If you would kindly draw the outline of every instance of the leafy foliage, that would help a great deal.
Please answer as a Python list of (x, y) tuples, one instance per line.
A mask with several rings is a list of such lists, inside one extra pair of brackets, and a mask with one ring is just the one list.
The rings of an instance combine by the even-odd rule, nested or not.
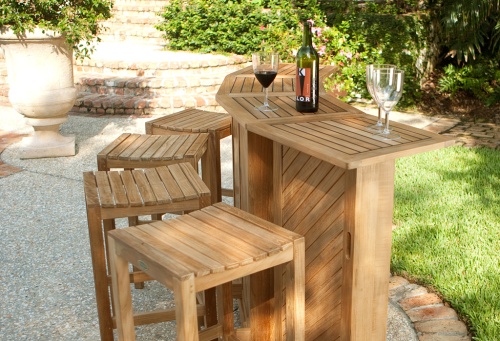
[(492, 105), (496, 103), (500, 100), (500, 71), (494, 61), (481, 58), (473, 64), (467, 65), (460, 67), (450, 64), (443, 68), (444, 74), (439, 81), (439, 89), (441, 92), (448, 93), (452, 96), (456, 95), (459, 91), (468, 92), (488, 105)]
[(258, 2), (219, 0), (210, 1), (202, 0), (172, 0), (162, 14), (163, 21), (155, 27), (164, 32), (169, 48), (176, 50), (189, 50), (207, 53), (215, 51), (247, 55), (266, 46), (270, 46), (276, 50), (283, 53), (282, 58), (286, 59), (291, 56), (291, 52), (300, 42), (299, 23), (302, 17), (310, 18), (310, 14), (314, 16), (314, 7), (306, 11), (292, 6), (290, 1), (276, 0), (267, 1), (268, 10), (263, 10), (263, 4)]
[(441, 5), (438, 9), (443, 22), (444, 39), (449, 49), (449, 55), (457, 58), (458, 61), (473, 59), (483, 50), (498, 50), (498, 44), (500, 36), (500, 3), (496, 0), (443, 0)]
[[(156, 27), (168, 34), (168, 45), (171, 49), (182, 50), (197, 50), (201, 52), (210, 52), (214, 51), (229, 52), (240, 54), (247, 54), (249, 46), (259, 46), (261, 36), (259, 29), (263, 19), (256, 10), (257, 4), (249, 2), (246, 7), (239, 3), (223, 7), (224, 1), (219, 0), (214, 2), (200, 1), (191, 1), (186, 5), (184, 1), (175, 0), (167, 7), (162, 19), (166, 20)], [(242, 18), (246, 18), (247, 22), (243, 22)], [(228, 21), (227, 18), (234, 18)]]
[(367, 64), (380, 64), (385, 63), (394, 64), (405, 71), (405, 91), (401, 103), (405, 105), (412, 105), (418, 101), (420, 93), (420, 75), (416, 65), (420, 50), (425, 43), (421, 39), (424, 29), (424, 22), (416, 16), (400, 16), (372, 13), (354, 13), (333, 18), (332, 27), (323, 31), (320, 45), (325, 46), (324, 63), (338, 65), (340, 70), (331, 81), (331, 85), (346, 100), (350, 100), (362, 98), (369, 98), (365, 82), (365, 68)]
[(93, 50), (92, 42), (103, 29), (101, 22), (111, 17), (112, 2), (108, 0), (2, 0), (0, 3), (0, 29), (5, 30), (8, 26), (17, 34), (23, 35), (26, 31), (33, 32), (34, 28), (38, 27), (42, 29), (58, 32), (65, 36), (67, 42), (75, 51), (77, 57), (82, 58), (89, 55)]

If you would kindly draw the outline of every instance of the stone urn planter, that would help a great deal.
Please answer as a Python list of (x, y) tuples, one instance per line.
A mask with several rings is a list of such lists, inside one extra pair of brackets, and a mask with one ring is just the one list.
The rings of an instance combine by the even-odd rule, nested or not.
[(32, 33), (28, 32), (24, 35), (17, 35), (8, 29), (0, 32), (0, 45), (4, 52), (7, 68), (7, 76), (9, 87), (9, 100), (15, 110), (26, 117), (28, 125), (33, 127), (34, 131), (32, 135), (23, 139), (21, 143), (21, 159), (35, 158), (69, 156), (75, 155), (75, 138), (71, 136), (62, 136), (59, 131), (60, 127), (68, 118), (67, 114), (74, 104), (77, 93), (74, 83), (73, 72), (73, 50), (68, 47), (64, 37), (53, 32), (37, 29)]

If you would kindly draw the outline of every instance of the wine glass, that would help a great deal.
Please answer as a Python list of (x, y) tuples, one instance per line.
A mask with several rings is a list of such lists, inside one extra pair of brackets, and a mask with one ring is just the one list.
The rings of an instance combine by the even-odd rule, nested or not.
[(382, 69), (374, 69), (372, 75), (372, 80), (373, 90), (377, 103), (385, 113), (385, 125), (382, 131), (377, 135), (382, 137), (387, 140), (395, 140), (401, 137), (397, 134), (390, 131), (389, 124), (389, 114), (392, 109), (398, 102), (402, 96), (404, 79), (404, 71), (392, 68), (386, 68)]
[(273, 82), (276, 77), (278, 72), (279, 62), (279, 54), (272, 52), (258, 52), (252, 54), (253, 71), (257, 79), (264, 89), (265, 97), (263, 105), (256, 107), (256, 109), (264, 112), (271, 111), (276, 111), (277, 107), (270, 105), (268, 101), (268, 88)]
[[(373, 88), (372, 75), (374, 70), (385, 69), (389, 69), (391, 68), (396, 69), (396, 66), (391, 64), (370, 64), (366, 66), (366, 85), (369, 92), (373, 99), (375, 99), (375, 96), (373, 92)], [(382, 120), (381, 114), (382, 110), (378, 104), (378, 116), (377, 123), (373, 125), (367, 127), (368, 130), (374, 132), (383, 132), (384, 123), (383, 125)]]

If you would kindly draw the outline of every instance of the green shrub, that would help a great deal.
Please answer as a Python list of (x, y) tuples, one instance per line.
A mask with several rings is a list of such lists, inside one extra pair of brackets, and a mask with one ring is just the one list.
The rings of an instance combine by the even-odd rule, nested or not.
[[(258, 5), (250, 2), (245, 5), (238, 3), (227, 4), (224, 0), (207, 1), (196, 0), (186, 3), (180, 0), (175, 0), (170, 2), (162, 16), (164, 21), (157, 25), (158, 30), (164, 31), (168, 43), (168, 47), (174, 50), (191, 50), (203, 52), (223, 51), (246, 55), (249, 49), (260, 45), (261, 35), (259, 28), (263, 19), (261, 14), (257, 12)], [(247, 18), (244, 23), (242, 18)]]
[(450, 64), (443, 68), (444, 74), (439, 80), (439, 91), (454, 96), (460, 92), (466, 92), (478, 99), (487, 105), (492, 105), (500, 101), (500, 70), (498, 70), (497, 63), (490, 59), (480, 58), (473, 63), (462, 66), (457, 66)]
[(400, 105), (407, 106), (415, 104), (420, 99), (420, 81), (421, 75), (416, 66), (420, 51), (425, 45), (422, 41), (424, 26), (423, 20), (414, 16), (402, 16), (368, 13), (354, 13), (346, 16), (337, 16), (332, 23), (332, 28), (324, 31), (321, 44), (326, 46), (324, 62), (340, 66), (340, 72), (330, 80), (330, 87), (342, 94), (342, 98), (347, 101), (362, 98), (371, 98), (366, 90), (365, 77), (365, 68), (367, 64), (378, 64), (387, 63), (396, 65), (405, 71), (405, 88), (403, 97)]
[[(170, 49), (195, 51), (207, 53), (214, 52), (222, 52), (246, 55), (259, 50), (264, 46), (280, 52), (283, 60), (290, 60), (292, 56), (292, 51), (298, 47), (300, 43), (299, 21), (303, 18), (307, 19), (317, 15), (316, 7), (307, 7), (308, 10), (293, 7), (290, 1), (276, 0), (270, 0), (265, 3), (258, 1), (251, 2), (242, 0), (238, 1), (220, 0), (192, 0), (186, 1), (172, 0), (162, 14), (163, 21), (155, 27), (164, 32), (167, 45)], [(265, 11), (263, 6), (268, 7)]]
[(111, 17), (111, 10), (114, 2), (107, 0), (2, 0), (0, 3), (0, 34), (10, 28), (14, 33), (22, 35), (26, 32), (32, 32), (37, 27), (41, 29), (58, 32), (64, 36), (68, 45), (74, 49), (76, 58), (89, 57), (94, 50), (94, 45), (95, 40), (100, 41), (99, 35), (104, 29), (102, 22)]

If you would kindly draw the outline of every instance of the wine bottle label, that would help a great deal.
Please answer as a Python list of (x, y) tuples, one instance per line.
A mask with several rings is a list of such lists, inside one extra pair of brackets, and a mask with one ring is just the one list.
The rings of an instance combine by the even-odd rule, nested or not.
[(297, 68), (296, 77), (296, 101), (309, 103), (312, 102), (312, 68)]

